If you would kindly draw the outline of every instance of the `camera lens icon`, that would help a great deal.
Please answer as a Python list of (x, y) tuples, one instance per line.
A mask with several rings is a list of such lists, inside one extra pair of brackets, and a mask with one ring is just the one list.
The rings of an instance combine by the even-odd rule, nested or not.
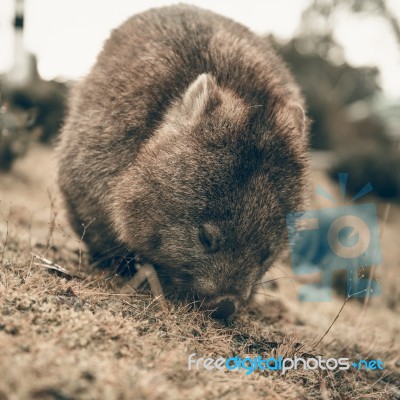
[(371, 233), (369, 227), (365, 221), (359, 217), (354, 215), (344, 215), (333, 221), (327, 232), (327, 239), (329, 246), (336, 256), (346, 259), (352, 259), (357, 258), (365, 254), (371, 242)]
[[(356, 297), (363, 297), (367, 294), (376, 296), (380, 293), (379, 282), (360, 275), (360, 267), (364, 268), (381, 265), (382, 255), (380, 244), (379, 223), (376, 207), (374, 203), (352, 204), (353, 201), (360, 198), (372, 190), (372, 186), (368, 183), (357, 195), (352, 198), (350, 204), (337, 204), (339, 206), (304, 211), (288, 213), (286, 217), (292, 267), (295, 275), (308, 275), (320, 271), (321, 277), (319, 282), (304, 283), (299, 289), (299, 301), (328, 301), (332, 300), (333, 276), (334, 271), (345, 271), (347, 292), (347, 296)], [(339, 174), (342, 199), (344, 203), (347, 174)], [(334, 198), (322, 188), (317, 193), (334, 202)]]

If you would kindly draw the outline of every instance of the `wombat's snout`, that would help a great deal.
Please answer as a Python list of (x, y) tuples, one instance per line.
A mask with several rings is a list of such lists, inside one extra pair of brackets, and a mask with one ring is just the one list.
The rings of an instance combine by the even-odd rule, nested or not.
[(211, 314), (212, 317), (218, 319), (226, 319), (231, 316), (236, 312), (238, 308), (238, 304), (237, 300), (233, 297), (229, 296), (222, 296), (217, 299), (206, 305), (207, 309), (212, 311)]

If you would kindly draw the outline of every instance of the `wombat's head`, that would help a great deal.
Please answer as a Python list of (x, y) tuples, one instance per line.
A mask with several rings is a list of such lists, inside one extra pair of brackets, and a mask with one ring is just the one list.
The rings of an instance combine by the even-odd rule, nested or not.
[[(301, 108), (278, 99), (252, 108), (228, 90), (219, 86), (213, 77), (203, 73), (189, 87), (180, 100), (175, 103), (165, 115), (164, 121), (151, 139), (142, 147), (134, 164), (125, 174), (115, 189), (112, 210), (115, 228), (120, 240), (132, 250), (155, 265), (166, 292), (179, 297), (193, 297), (203, 303), (204, 307), (214, 310), (215, 317), (227, 317), (250, 298), (258, 281), (280, 252), (285, 242), (285, 218), (287, 213), (298, 209), (303, 202), (306, 167), (306, 140), (304, 132), (304, 114)], [(261, 111), (257, 107), (269, 108), (259, 117)]]

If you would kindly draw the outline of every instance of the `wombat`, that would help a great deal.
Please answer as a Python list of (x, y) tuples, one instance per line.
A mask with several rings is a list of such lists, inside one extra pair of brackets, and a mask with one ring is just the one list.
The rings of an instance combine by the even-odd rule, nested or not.
[(112, 258), (129, 254), (138, 256), (154, 265), (166, 294), (175, 298), (191, 297), (198, 300), (217, 317), (226, 318), (249, 300), (259, 280), (282, 251), (286, 241), (285, 218), (287, 213), (300, 210), (307, 197), (308, 143), (308, 125), (300, 92), (283, 62), (264, 40), (243, 26), (217, 14), (188, 5), (178, 5), (149, 10), (129, 19), (111, 34), (90, 73), (74, 90), (58, 148), (59, 182), (72, 226), (81, 236), (84, 228), (84, 240), (93, 259), (111, 262)]

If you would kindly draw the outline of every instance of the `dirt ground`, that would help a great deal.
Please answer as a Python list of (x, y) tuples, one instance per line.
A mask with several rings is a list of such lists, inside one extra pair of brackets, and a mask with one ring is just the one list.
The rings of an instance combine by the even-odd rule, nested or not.
[[(268, 271), (255, 303), (230, 322), (218, 322), (184, 304), (170, 304), (165, 311), (149, 294), (137, 293), (119, 295), (112, 287), (113, 277), (88, 267), (82, 242), (72, 234), (63, 216), (54, 184), (54, 164), (52, 148), (32, 147), (28, 155), (17, 162), (9, 174), (0, 174), (0, 335), (0, 400), (39, 399), (69, 400), (74, 399), (226, 399), (246, 398), (295, 399), (400, 399), (400, 223), (400, 206), (378, 203), (378, 209), (381, 220), (383, 264), (376, 269), (383, 294), (367, 302), (351, 299), (344, 304), (344, 298), (338, 295), (329, 303), (310, 303), (297, 301), (298, 278), (292, 274), (288, 262), (283, 261)], [(381, 359), (384, 365), (384, 370), (292, 370), (283, 375), (278, 371), (255, 371), (247, 376), (244, 371), (188, 370), (188, 355), (193, 353), (200, 357), (260, 356), (347, 357), (352, 360)], [(79, 275), (79, 279), (51, 271), (43, 265), (43, 257)], [(312, 180), (334, 190), (338, 190), (322, 173), (315, 172)], [(324, 206), (315, 199), (315, 206)]]

